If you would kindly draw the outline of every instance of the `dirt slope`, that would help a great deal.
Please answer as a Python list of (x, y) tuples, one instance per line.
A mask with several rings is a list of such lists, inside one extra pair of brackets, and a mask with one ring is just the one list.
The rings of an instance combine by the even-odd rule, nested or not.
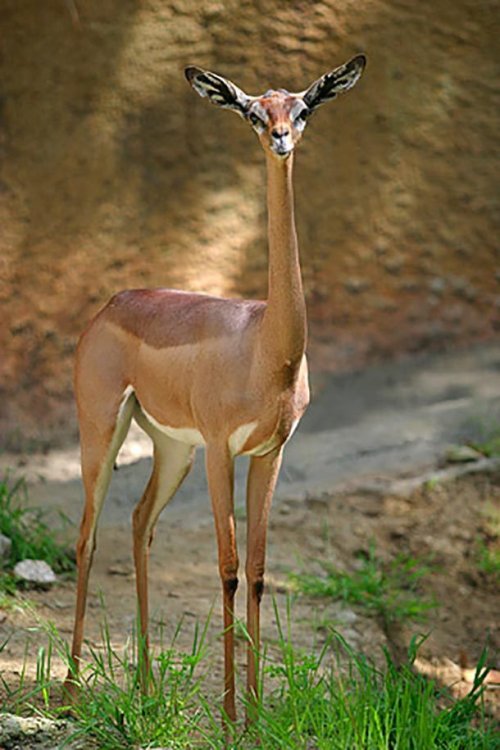
[(274, 85), (298, 89), (361, 49), (369, 56), (366, 75), (355, 91), (319, 112), (308, 129), (296, 165), (297, 212), (311, 329), (310, 353), (314, 369), (345, 369), (399, 353), (453, 345), (492, 336), (497, 325), (498, 277), (495, 149), (498, 136), (498, 54), (495, 3), (470, 0), (365, 0), (284, 1), (186, 0), (77, 0), (78, 19), (71, 19), (70, 3), (5, 0), (0, 10), (2, 45), (0, 60), (0, 227), (0, 425), (3, 443), (18, 444), (30, 435), (37, 439), (68, 433), (72, 352), (83, 325), (114, 291), (125, 287), (167, 285), (234, 295), (266, 296), (264, 164), (257, 142), (238, 117), (211, 109), (188, 89), (181, 71), (189, 61), (219, 70), (253, 94)]

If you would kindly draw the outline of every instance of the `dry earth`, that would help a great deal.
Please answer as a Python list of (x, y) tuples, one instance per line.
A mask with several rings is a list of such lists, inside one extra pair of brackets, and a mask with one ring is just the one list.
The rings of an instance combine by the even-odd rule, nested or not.
[[(318, 560), (326, 560), (346, 570), (354, 570), (356, 556), (375, 541), (378, 554), (387, 561), (402, 552), (433, 563), (433, 572), (421, 583), (421, 596), (435, 599), (438, 606), (422, 624), (387, 625), (358, 609), (303, 596), (293, 601), (293, 643), (299, 648), (321, 647), (329, 628), (336, 627), (352, 646), (381, 662), (383, 645), (399, 658), (405, 653), (412, 634), (430, 634), (420, 651), (417, 669), (450, 686), (457, 697), (470, 689), (470, 673), (463, 672), (462, 667), (474, 668), (485, 645), (489, 646), (489, 663), (499, 668), (499, 621), (498, 582), (478, 568), (478, 539), (498, 550), (498, 535), (491, 534), (490, 516), (500, 514), (500, 466), (495, 472), (481, 473), (408, 492), (395, 491), (383, 494), (360, 488), (356, 493), (342, 492), (302, 501), (283, 501), (274, 513), (270, 528), (268, 575), (268, 593), (274, 596), (284, 621), (289, 590), (287, 572), (301, 570), (319, 572)], [(219, 601), (215, 543), (209, 515), (194, 522), (160, 523), (150, 567), (152, 623), (162, 626), (164, 642), (169, 642), (178, 623), (184, 621), (177, 646), (190, 650), (195, 623), (204, 623), (213, 606), (208, 635), (210, 669), (206, 687), (213, 700), (218, 702), (222, 683)], [(133, 630), (135, 605), (134, 580), (128, 528), (106, 527), (101, 530), (92, 581), (87, 629), (88, 642), (99, 650), (102, 646), (101, 631), (104, 615), (100, 601), (103, 596), (113, 646), (120, 649)], [(3, 678), (14, 687), (25, 659), (32, 677), (37, 647), (46, 642), (46, 635), (31, 632), (34, 624), (31, 614), (10, 610), (2, 613), (1, 637), (11, 636), (2, 656)], [(63, 637), (70, 639), (74, 597), (74, 582), (61, 582), (50, 592), (28, 593), (40, 616), (54, 622)], [(269, 595), (263, 599), (263, 638), (271, 658), (275, 658), (276, 625)], [(243, 680), (246, 648), (244, 638), (236, 643), (239, 678)], [(244, 583), (238, 597), (238, 616), (243, 617)], [(243, 545), (245, 522), (241, 517), (238, 524), (238, 539)], [(488, 692), (488, 702), (494, 711), (496, 694), (493, 688)], [(62, 667), (56, 664), (55, 675), (63, 677)], [(26, 640), (32, 644), (26, 657)], [(158, 643), (158, 627), (153, 642)]]

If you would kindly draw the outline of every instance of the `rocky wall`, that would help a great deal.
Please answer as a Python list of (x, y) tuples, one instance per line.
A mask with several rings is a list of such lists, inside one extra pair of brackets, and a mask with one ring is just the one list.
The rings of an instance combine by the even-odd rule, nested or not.
[(252, 94), (277, 86), (298, 90), (360, 50), (369, 60), (364, 78), (352, 92), (321, 109), (310, 123), (297, 156), (295, 173), (297, 216), (310, 326), (310, 357), (314, 370), (349, 369), (377, 359), (476, 342), (498, 333), (498, 169), (494, 157), (498, 147), (499, 65), (496, 3), (485, 0), (253, 0), (46, 0), (4, 0), (0, 8), (0, 426), (3, 444), (16, 446), (28, 437), (53, 439), (75, 429), (71, 400), (72, 356), (79, 331), (112, 293), (125, 287), (172, 286), (230, 295), (266, 296), (265, 161), (254, 135), (236, 115), (212, 108), (193, 94), (183, 78), (183, 67), (190, 62), (221, 72)]

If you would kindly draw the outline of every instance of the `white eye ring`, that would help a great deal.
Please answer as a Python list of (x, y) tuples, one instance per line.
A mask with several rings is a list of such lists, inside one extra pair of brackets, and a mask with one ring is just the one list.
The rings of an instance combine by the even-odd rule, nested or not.
[(249, 119), (252, 125), (256, 127), (264, 127), (264, 123), (263, 122), (259, 116), (253, 112), (249, 114)]

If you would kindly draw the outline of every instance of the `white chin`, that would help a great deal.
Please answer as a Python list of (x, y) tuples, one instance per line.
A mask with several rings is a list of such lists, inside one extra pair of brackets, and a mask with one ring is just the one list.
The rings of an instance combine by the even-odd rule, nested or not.
[(278, 150), (274, 148), (270, 148), (275, 156), (280, 159), (285, 159), (290, 156), (291, 152), (292, 153), (293, 149), (285, 150)]

